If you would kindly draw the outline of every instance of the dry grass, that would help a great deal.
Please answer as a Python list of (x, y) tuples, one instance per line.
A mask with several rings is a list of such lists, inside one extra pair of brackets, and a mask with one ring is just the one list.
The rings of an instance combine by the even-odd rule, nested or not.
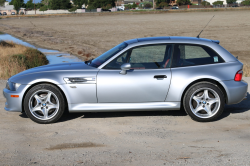
[(27, 69), (39, 66), (48, 64), (48, 59), (47, 61), (46, 56), (39, 51), (35, 49), (33, 49), (20, 45), (16, 44), (12, 42), (6, 42), (2, 41), (0, 44), (0, 51), (1, 49), (0, 56), (0, 79), (7, 79), (13, 75), (14, 75)]
[(21, 54), (27, 50), (27, 47), (13, 43), (14, 42), (6, 42), (2, 41), (0, 44), (0, 57), (5, 57), (10, 55)]

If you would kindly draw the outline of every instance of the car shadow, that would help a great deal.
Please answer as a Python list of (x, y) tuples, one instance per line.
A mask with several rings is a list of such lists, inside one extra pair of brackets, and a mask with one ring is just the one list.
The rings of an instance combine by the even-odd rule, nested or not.
[(230, 115), (230, 114), (234, 114), (243, 113), (250, 110), (250, 95), (248, 92), (247, 95), (247, 99), (237, 104), (231, 105), (226, 105), (223, 113), (218, 120), (220, 120)]
[[(64, 114), (57, 123), (64, 122), (79, 118), (85, 119), (88, 118), (107, 118), (126, 117), (134, 117), (153, 116), (187, 116), (186, 112), (182, 109), (183, 110), (178, 110), (158, 111), (145, 111), (117, 112), (98, 112), (92, 113), (94, 112), (80, 113), (71, 113), (65, 112)], [(248, 92), (247, 96), (247, 100), (245, 100), (238, 104), (232, 105), (226, 105), (223, 114), (216, 121), (223, 119), (227, 117), (231, 114), (243, 113), (250, 110), (250, 95)], [(23, 118), (28, 118), (26, 114), (22, 113), (22, 114), (18, 115)]]
[(107, 118), (126, 117), (132, 117), (151, 116), (187, 116), (186, 112), (182, 110), (173, 110), (171, 111), (144, 111), (118, 112), (97, 112), (75, 113), (65, 113), (62, 117), (58, 122), (63, 122), (79, 118), (85, 119), (90, 118)]

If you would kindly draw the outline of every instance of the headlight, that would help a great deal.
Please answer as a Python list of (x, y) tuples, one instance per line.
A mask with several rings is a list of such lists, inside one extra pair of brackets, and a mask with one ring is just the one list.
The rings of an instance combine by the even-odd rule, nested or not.
[(19, 87), (21, 84), (17, 83), (15, 83), (7, 81), (6, 88), (7, 89), (12, 91), (16, 91)]

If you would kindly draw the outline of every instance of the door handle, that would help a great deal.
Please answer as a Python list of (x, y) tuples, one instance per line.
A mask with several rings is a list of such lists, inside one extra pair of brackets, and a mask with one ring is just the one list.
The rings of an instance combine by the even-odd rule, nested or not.
[(156, 75), (153, 77), (157, 79), (158, 78), (167, 78), (167, 76), (165, 75)]

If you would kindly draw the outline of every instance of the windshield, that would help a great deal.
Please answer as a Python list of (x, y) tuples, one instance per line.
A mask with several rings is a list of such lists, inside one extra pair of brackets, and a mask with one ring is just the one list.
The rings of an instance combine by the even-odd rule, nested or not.
[(116, 46), (108, 51), (104, 53), (98, 57), (90, 61), (86, 61), (86, 64), (90, 65), (88, 66), (96, 67), (96, 68), (103, 64), (105, 62), (113, 56), (122, 50), (127, 47), (128, 44), (124, 42)]

